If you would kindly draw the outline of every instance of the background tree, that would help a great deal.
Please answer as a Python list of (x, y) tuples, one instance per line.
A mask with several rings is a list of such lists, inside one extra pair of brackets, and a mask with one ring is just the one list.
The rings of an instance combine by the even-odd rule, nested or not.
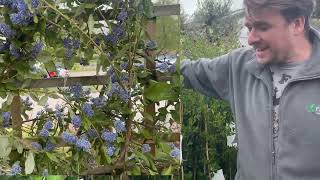
[[(183, 162), (185, 177), (188, 179), (202, 179), (213, 176), (213, 173), (222, 168), (226, 179), (234, 179), (236, 168), (236, 148), (227, 146), (227, 136), (235, 134), (232, 128), (233, 120), (230, 109), (227, 103), (206, 97), (196, 92), (188, 90), (184, 90), (181, 96), (184, 107), (183, 126), (182, 130), (183, 136)], [(240, 27), (238, 23), (243, 14), (243, 10), (231, 11), (231, 0), (224, 1), (212, 0), (203, 0), (198, 2), (198, 7), (194, 16), (188, 21), (184, 21), (183, 29), (181, 37), (182, 45), (182, 59), (187, 59), (195, 60), (201, 58), (213, 58), (222, 55), (239, 46), (238, 40)]]

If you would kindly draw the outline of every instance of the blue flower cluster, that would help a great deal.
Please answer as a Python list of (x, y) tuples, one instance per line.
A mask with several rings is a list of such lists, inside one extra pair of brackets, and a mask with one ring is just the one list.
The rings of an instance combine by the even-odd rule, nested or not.
[(55, 109), (56, 110), (55, 113), (55, 117), (59, 120), (61, 120), (64, 114), (63, 111), (63, 107), (62, 107), (58, 104), (56, 104)]
[(117, 133), (121, 133), (126, 131), (125, 124), (125, 122), (121, 120), (117, 120), (114, 122), (114, 126), (115, 128)]
[(84, 151), (89, 152), (91, 148), (91, 145), (89, 141), (85, 138), (81, 138), (77, 140), (76, 143), (77, 148), (78, 148)]
[(20, 174), (22, 170), (21, 166), (17, 163), (16, 163), (12, 165), (11, 170), (11, 174), (9, 175), (16, 175)]
[(122, 9), (121, 10), (117, 17), (116, 16), (116, 20), (120, 21), (120, 23), (124, 21), (128, 16), (128, 13), (124, 8)]
[(106, 105), (106, 99), (103, 97), (95, 97), (97, 98), (93, 98), (89, 101), (91, 101), (95, 107), (100, 108)]
[(120, 70), (127, 70), (129, 65), (128, 62), (124, 62), (120, 64)]
[(109, 155), (107, 156), (111, 156), (110, 157), (114, 155), (116, 148), (112, 145), (111, 145), (107, 148), (107, 152), (105, 152)]
[(112, 132), (108, 130), (103, 130), (101, 137), (101, 138), (107, 142), (108, 143), (112, 143), (116, 140), (117, 136), (117, 134)]
[(49, 132), (48, 129), (43, 128), (41, 131), (40, 129), (39, 136), (44, 137), (45, 137), (45, 138), (49, 136)]
[(76, 50), (80, 48), (81, 44), (79, 40), (72, 39), (68, 38), (65, 38), (63, 41), (64, 46), (65, 50), (65, 58), (68, 60), (70, 60), (72, 57), (75, 51)]
[[(33, 15), (29, 10), (27, 5), (24, 0), (12, 0), (12, 1), (9, 7), (10, 7), (13, 12), (14, 10), (14, 13), (10, 14), (10, 19), (13, 24), (25, 26), (31, 24), (29, 23), (33, 22)], [(36, 5), (36, 3), (33, 4)]]
[(72, 125), (73, 123), (74, 128), (79, 128), (80, 127), (82, 123), (81, 118), (80, 116), (74, 116), (71, 121)]
[(53, 125), (52, 121), (48, 121), (50, 120), (46, 121), (44, 125), (43, 124), (43, 129), (47, 129), (48, 130), (53, 129)]
[(69, 144), (76, 144), (76, 143), (78, 139), (77, 137), (67, 132), (63, 132), (61, 135), (62, 138), (64, 142), (68, 143)]
[(4, 42), (6, 43), (1, 43), (0, 46), (0, 52), (6, 51), (9, 50), (10, 46), (10, 43), (8, 42)]
[(180, 159), (180, 149), (179, 149), (176, 147), (175, 146), (171, 152), (170, 151), (170, 156), (177, 159)]
[(56, 145), (49, 141), (45, 144), (47, 145), (44, 147), (44, 151), (53, 151), (55, 149)]
[(32, 58), (36, 58), (37, 56), (42, 50), (44, 46), (45, 45), (41, 42), (37, 42), (33, 47), (31, 51), (31, 56)]
[(11, 118), (11, 113), (9, 112), (2, 112), (3, 123), (3, 127), (9, 127), (10, 126)]
[(40, 4), (39, 0), (32, 0), (31, 3), (32, 8), (38, 8)]
[(31, 146), (37, 150), (42, 150), (42, 145), (37, 142), (33, 142), (32, 141)]
[(83, 88), (81, 84), (80, 83), (76, 83), (76, 84), (70, 87), (69, 87), (68, 91), (70, 92), (72, 97), (76, 99), (78, 99), (82, 97), (83, 95)]
[(13, 38), (16, 34), (16, 32), (9, 27), (11, 26), (8, 26), (8, 25), (4, 23), (0, 23), (0, 32), (5, 38), (9, 39)]
[(90, 128), (89, 130), (88, 128), (86, 135), (87, 133), (88, 137), (92, 139), (98, 137), (98, 132), (94, 129)]
[(163, 62), (161, 63), (156, 65), (156, 70), (163, 72), (167, 72), (174, 73), (176, 70), (176, 64), (171, 65), (167, 62)]
[(18, 59), (22, 56), (22, 52), (20, 48), (17, 48), (14, 44), (10, 44), (9, 51), (12, 56), (13, 56), (17, 59)]
[(143, 153), (146, 153), (151, 151), (151, 148), (149, 144), (142, 144), (142, 147), (141, 148)]
[(119, 95), (121, 99), (125, 102), (128, 102), (129, 101), (131, 97), (130, 93), (126, 90), (122, 88), (118, 82), (114, 82), (116, 83), (112, 83), (111, 89), (108, 93), (109, 98), (110, 97), (115, 93)]
[(82, 106), (82, 110), (86, 116), (91, 118), (92, 117), (94, 116), (94, 112), (91, 105), (92, 104), (86, 103)]
[(105, 40), (108, 42), (110, 42), (114, 45), (116, 45), (120, 39), (121, 40), (124, 37), (125, 33), (125, 32), (122, 26), (118, 25), (117, 25), (113, 27), (112, 28), (112, 32), (105, 36)]

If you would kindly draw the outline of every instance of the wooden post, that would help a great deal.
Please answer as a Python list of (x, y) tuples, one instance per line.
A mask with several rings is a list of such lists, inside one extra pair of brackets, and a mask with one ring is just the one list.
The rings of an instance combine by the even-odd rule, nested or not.
[(21, 99), (19, 94), (18, 94), (14, 96), (11, 104), (11, 108), (12, 122), (12, 126), (15, 133), (18, 137), (22, 137), (22, 120), (23, 122), (21, 115)]
[[(152, 59), (150, 60), (146, 60), (145, 64), (147, 69), (151, 72), (152, 72), (153, 77), (156, 77), (156, 64), (154, 60), (155, 58), (155, 50), (151, 50), (147, 49), (146, 52), (146, 54)], [(146, 27), (146, 31), (150, 39), (150, 40), (155, 41), (156, 37), (156, 18), (152, 18), (147, 21)], [(151, 115), (152, 115), (153, 119), (155, 118), (155, 103), (151, 103), (146, 107), (145, 112)], [(151, 152), (155, 157), (155, 145), (154, 141), (152, 141), (148, 140), (148, 144), (149, 144), (151, 148)], [(148, 121), (144, 123), (147, 125), (153, 126), (155, 125), (154, 122), (151, 122), (148, 120)], [(153, 132), (152, 133), (153, 135)]]

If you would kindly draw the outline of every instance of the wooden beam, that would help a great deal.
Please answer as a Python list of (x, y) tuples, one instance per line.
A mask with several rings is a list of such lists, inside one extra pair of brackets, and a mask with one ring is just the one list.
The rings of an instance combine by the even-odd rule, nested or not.
[(40, 88), (59, 87), (72, 86), (78, 84), (76, 83), (80, 83), (82, 86), (99, 85), (103, 85), (108, 84), (109, 81), (108, 76), (103, 75), (99, 75), (97, 76), (86, 76), (76, 77), (60, 78), (56, 78), (42, 79), (32, 80), (29, 85), (28, 84), (25, 88), (29, 89), (34, 88)]
[(158, 17), (161, 16), (167, 16), (176, 15), (180, 15), (180, 4), (176, 4), (172, 5), (162, 5), (154, 6), (154, 15)]

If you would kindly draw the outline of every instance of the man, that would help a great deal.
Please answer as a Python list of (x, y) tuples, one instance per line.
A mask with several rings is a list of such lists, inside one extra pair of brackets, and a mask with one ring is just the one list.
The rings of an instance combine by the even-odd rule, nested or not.
[(238, 144), (237, 172), (236, 180), (311, 180), (320, 179), (320, 39), (320, 33), (310, 27), (309, 20), (316, 3), (311, 0), (244, 0), (246, 12), (245, 25), (248, 29), (248, 42), (251, 47), (239, 49), (212, 60), (203, 59), (192, 62), (187, 60), (182, 62), (180, 69), (184, 77), (185, 85), (207, 95), (226, 100), (230, 103), (236, 123), (237, 140)]

